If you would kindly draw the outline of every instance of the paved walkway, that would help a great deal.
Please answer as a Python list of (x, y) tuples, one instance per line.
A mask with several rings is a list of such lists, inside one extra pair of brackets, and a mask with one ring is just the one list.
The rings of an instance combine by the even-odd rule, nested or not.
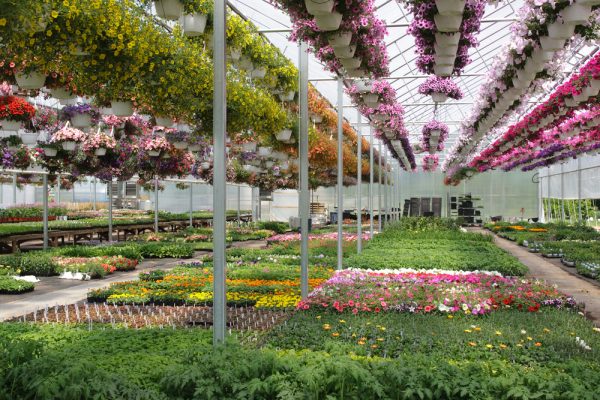
[[(558, 259), (547, 259), (536, 253), (531, 253), (524, 247), (520, 246), (515, 243), (497, 236), (493, 234), (495, 243), (501, 248), (507, 251), (516, 257), (530, 269), (528, 275), (555, 285), (563, 292), (573, 296), (577, 301), (585, 304), (585, 313), (587, 318), (593, 321), (596, 325), (600, 327), (600, 286), (590, 282), (586, 279), (577, 275), (573, 272), (568, 271), (567, 267), (563, 267)], [(470, 231), (493, 235), (489, 231), (479, 228), (471, 228)]]

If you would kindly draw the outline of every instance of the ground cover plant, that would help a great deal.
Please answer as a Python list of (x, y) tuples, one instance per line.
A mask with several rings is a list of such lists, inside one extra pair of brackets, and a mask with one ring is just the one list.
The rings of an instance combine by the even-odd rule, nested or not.
[(422, 218), (404, 218), (399, 224), (391, 225), (381, 234), (376, 235), (360, 255), (353, 255), (345, 262), (345, 266), (352, 268), (381, 269), (411, 268), (416, 269), (437, 269), (474, 271), (475, 270), (497, 271), (505, 275), (524, 275), (527, 270), (517, 259), (493, 244), (490, 236), (474, 233), (468, 233), (461, 231), (454, 221), (444, 219)]
[(523, 221), (518, 223), (499, 222), (486, 224), (485, 227), (500, 236), (516, 242), (521, 245), (525, 242), (553, 241), (570, 240), (591, 241), (600, 239), (600, 234), (594, 229), (588, 226), (579, 224), (573, 225), (562, 223), (528, 223)]

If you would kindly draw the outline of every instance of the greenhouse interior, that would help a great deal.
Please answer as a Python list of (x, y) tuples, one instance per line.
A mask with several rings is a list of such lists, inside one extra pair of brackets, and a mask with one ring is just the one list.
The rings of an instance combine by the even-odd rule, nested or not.
[(600, 400), (600, 0), (0, 0), (0, 400), (345, 399)]

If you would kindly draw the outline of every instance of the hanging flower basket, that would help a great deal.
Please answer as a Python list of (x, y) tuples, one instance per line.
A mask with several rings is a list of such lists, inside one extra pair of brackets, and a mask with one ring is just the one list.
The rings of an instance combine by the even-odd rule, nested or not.
[(160, 150), (149, 150), (148, 153), (148, 155), (152, 157), (156, 157), (160, 156), (161, 152)]
[(160, 155), (162, 151), (167, 152), (171, 147), (168, 141), (163, 137), (150, 137), (141, 141), (140, 148), (148, 153), (148, 155), (152, 157), (156, 157)]
[(35, 108), (24, 99), (14, 96), (2, 96), (0, 99), (0, 124), (4, 131), (18, 131), (20, 128), (22, 123), (30, 121), (35, 116)]
[(562, 10), (559, 14), (562, 18), (565, 23), (568, 23), (580, 25), (586, 24), (589, 20), (591, 16), (591, 5), (583, 5), (575, 3), (568, 6)]
[(182, 141), (176, 141), (178, 142), (173, 142), (173, 146), (177, 149), (182, 150), (186, 150), (184, 149), (188, 148), (188, 144), (186, 142)]
[(23, 144), (28, 145), (34, 145), (37, 143), (38, 133), (32, 132), (24, 132), (19, 135), (21, 139)]
[(61, 144), (64, 150), (68, 151), (72, 151), (76, 150), (77, 144), (77, 143), (78, 142), (66, 140), (68, 141), (62, 141)]
[(548, 26), (548, 37), (555, 39), (564, 39), (562, 40), (570, 39), (574, 35), (575, 25), (567, 23), (563, 23), (556, 21)]
[(272, 151), (272, 147), (271, 147), (262, 146), (258, 147), (258, 155), (261, 157), (265, 157), (270, 155)]
[(240, 60), (242, 53), (240, 49), (229, 49), (229, 56), (231, 60), (235, 62), (236, 61)]
[(333, 12), (334, 0), (305, 0), (305, 5), (308, 13), (312, 15), (316, 15), (329, 14)]
[(445, 15), (435, 14), (434, 17), (435, 24), (439, 32), (446, 32), (448, 33), (459, 32), (462, 20), (462, 15)]
[(155, 0), (154, 3), (157, 16), (164, 19), (171, 20), (178, 20), (183, 12), (183, 7), (182, 3), (178, 0)]
[(254, 65), (252, 61), (249, 57), (245, 56), (241, 56), (241, 58), (239, 64), (239, 68), (246, 71), (250, 71), (254, 70)]
[(362, 60), (358, 58), (340, 58), (339, 60), (342, 65), (346, 70), (351, 69), (356, 69), (360, 67), (362, 63)]
[(257, 142), (251, 141), (250, 142), (246, 142), (241, 144), (243, 153), (244, 152), (252, 152), (256, 151), (257, 146)]
[(356, 51), (356, 45), (348, 45), (350, 46), (334, 47), (333, 46), (334, 53), (336, 57), (341, 58), (353, 58)]
[(205, 170), (211, 169), (210, 168), (210, 162), (205, 161), (200, 164), (202, 169)]
[(457, 100), (461, 99), (463, 96), (463, 92), (453, 80), (449, 78), (443, 78), (434, 76), (427, 79), (424, 83), (420, 85), (418, 90), (420, 94), (431, 96), (434, 102), (438, 103), (445, 102), (449, 98)]
[(314, 113), (310, 113), (310, 118), (313, 123), (318, 124), (322, 123), (323, 119), (323, 116), (320, 114)]
[(59, 100), (68, 100), (75, 99), (76, 97), (72, 92), (64, 88), (55, 88), (50, 90), (50, 94), (55, 98)]
[(95, 149), (94, 154), (97, 156), (102, 156), (106, 155), (107, 151), (107, 149), (102, 147)]
[(296, 92), (294, 91), (290, 91), (288, 92), (279, 94), (280, 100), (284, 102), (290, 102), (294, 100)]
[(33, 71), (28, 73), (15, 73), (15, 79), (18, 85), (21, 89), (28, 90), (36, 90), (41, 89), (44, 85), (46, 80), (46, 76), (44, 74)]
[(252, 70), (251, 75), (253, 78), (262, 79), (266, 76), (266, 73), (267, 71), (265, 67), (259, 67)]
[(276, 138), (279, 141), (285, 141), (289, 140), (292, 134), (292, 130), (290, 129), (284, 129), (277, 133)]
[(207, 15), (198, 13), (193, 14), (186, 14), (181, 16), (180, 21), (181, 26), (185, 36), (192, 37), (200, 36), (204, 33), (207, 21)]
[(161, 126), (167, 128), (168, 128), (172, 127), (174, 123), (172, 119), (167, 117), (165, 117), (157, 116), (156, 118), (155, 116), (156, 124), (157, 126)]
[(202, 149), (201, 145), (197, 144), (191, 144), (188, 146), (188, 150), (191, 152), (197, 152), (201, 150)]
[(554, 52), (560, 50), (564, 47), (565, 41), (564, 39), (554, 39), (547, 36), (543, 36), (545, 37), (540, 37), (540, 42), (541, 46), (544, 51), (550, 51)]
[(362, 98), (364, 102), (368, 107), (373, 108), (377, 108), (380, 103), (379, 98), (379, 94), (375, 93), (366, 93), (362, 95)]
[(53, 147), (45, 147), (45, 146), (41, 148), (43, 151), (45, 156), (48, 157), (52, 158), (57, 156), (59, 150)]
[(353, 35), (351, 31), (344, 31), (332, 33), (328, 35), (328, 41), (331, 47), (349, 47), (352, 40)]
[(315, 15), (314, 20), (318, 28), (322, 31), (328, 32), (329, 31), (334, 31), (338, 30), (341, 24), (343, 15), (337, 12), (333, 12), (328, 14)]
[(133, 115), (133, 103), (130, 101), (111, 101), (111, 107), (113, 115), (114, 115), (118, 117), (128, 117)]

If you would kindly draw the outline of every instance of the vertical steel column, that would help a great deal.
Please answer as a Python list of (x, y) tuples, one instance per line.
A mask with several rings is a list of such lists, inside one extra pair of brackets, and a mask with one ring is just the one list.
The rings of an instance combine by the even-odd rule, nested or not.
[(385, 211), (384, 226), (387, 225), (388, 219), (389, 208), (387, 207), (389, 206), (388, 201), (389, 188), (388, 181), (389, 176), (387, 168), (388, 166), (387, 164), (388, 160), (387, 153), (387, 149), (384, 149), (385, 158), (384, 159), (384, 177), (383, 175), (384, 183), (384, 207)]
[(357, 130), (357, 194), (356, 198), (357, 214), (357, 253), (360, 254), (362, 250), (362, 181), (362, 143), (361, 120), (361, 115), (359, 110), (357, 108), (357, 123), (358, 121)]
[(189, 227), (192, 228), (193, 226), (193, 183), (190, 182), (189, 193)]
[(373, 139), (373, 131), (372, 127), (369, 127), (370, 135), (369, 142), (370, 140), (370, 152), (369, 157), (370, 155), (369, 167), (370, 171), (369, 190), (369, 200), (370, 222), (370, 239), (372, 239), (374, 235), (374, 228), (373, 203), (374, 203), (373, 199), (374, 171), (373, 173), (374, 165), (374, 153), (373, 146), (374, 148)]
[(581, 157), (578, 158), (578, 159), (577, 182), (578, 180), (578, 222), (582, 224), (582, 206), (581, 208), (582, 196), (581, 184), (582, 179), (581, 174)]
[(213, 345), (224, 345), (225, 341), (226, 315), (226, 287), (225, 283), (226, 265), (226, 253), (225, 249), (226, 243), (226, 162), (225, 146), (226, 132), (226, 50), (226, 0), (215, 0), (214, 5), (213, 42), (214, 78), (213, 123), (214, 172), (213, 185), (213, 294)]
[(543, 186), (543, 179), (540, 172), (538, 172), (538, 221), (541, 222), (545, 222), (544, 210), (543, 205), (543, 194), (542, 190)]
[(159, 230), (158, 222), (159, 216), (158, 218), (159, 209), (158, 204), (159, 192), (158, 187), (159, 181), (158, 183), (158, 178), (155, 178), (154, 187), (154, 194), (155, 198), (154, 205), (154, 229), (156, 234), (158, 234)]
[(240, 184), (237, 184), (237, 220), (238, 226), (241, 226), (241, 189)]
[(548, 218), (547, 222), (551, 222), (552, 218), (552, 205), (553, 205), (550, 197), (551, 193), (551, 183), (550, 168), (548, 165), (547, 170), (547, 175), (548, 181), (547, 185), (548, 203)]
[(13, 205), (16, 205), (17, 203), (17, 174), (15, 173), (13, 173), (12, 180), (12, 189)]
[(343, 268), (343, 248), (342, 244), (343, 238), (343, 179), (344, 175), (343, 166), (343, 92), (344, 86), (342, 78), (338, 78), (338, 127), (337, 125), (338, 130), (337, 169), (338, 170), (337, 181), (338, 208), (337, 212), (338, 226), (337, 249), (337, 269), (340, 270)]
[(308, 83), (308, 49), (306, 43), (300, 41), (299, 52), (299, 180), (299, 206), (301, 237), (301, 295), (304, 300), (308, 295), (308, 221), (309, 215), (310, 197), (308, 181), (309, 176), (308, 153)]
[(93, 182), (93, 211), (96, 211), (97, 209), (97, 179), (98, 178), (94, 177)]
[(564, 198), (564, 165), (565, 164), (561, 163), (561, 222), (564, 222), (565, 218)]
[(57, 174), (57, 184), (56, 201), (59, 206), (61, 202), (61, 194), (60, 196), (61, 188), (61, 178), (60, 174)]
[(76, 182), (73, 182), (72, 193), (72, 203), (75, 203), (76, 201), (76, 189), (75, 191)]
[(113, 184), (112, 177), (111, 179), (108, 183), (108, 239), (109, 243), (112, 243), (113, 239)]
[(382, 230), (382, 186), (382, 151), (381, 140), (378, 143), (378, 164), (379, 168), (378, 173), (378, 231), (381, 232)]
[(49, 238), (48, 231), (48, 176), (46, 172), (42, 176), (43, 182), (42, 191), (43, 191), (42, 195), (43, 211), (43, 248), (45, 251), (48, 247)]

